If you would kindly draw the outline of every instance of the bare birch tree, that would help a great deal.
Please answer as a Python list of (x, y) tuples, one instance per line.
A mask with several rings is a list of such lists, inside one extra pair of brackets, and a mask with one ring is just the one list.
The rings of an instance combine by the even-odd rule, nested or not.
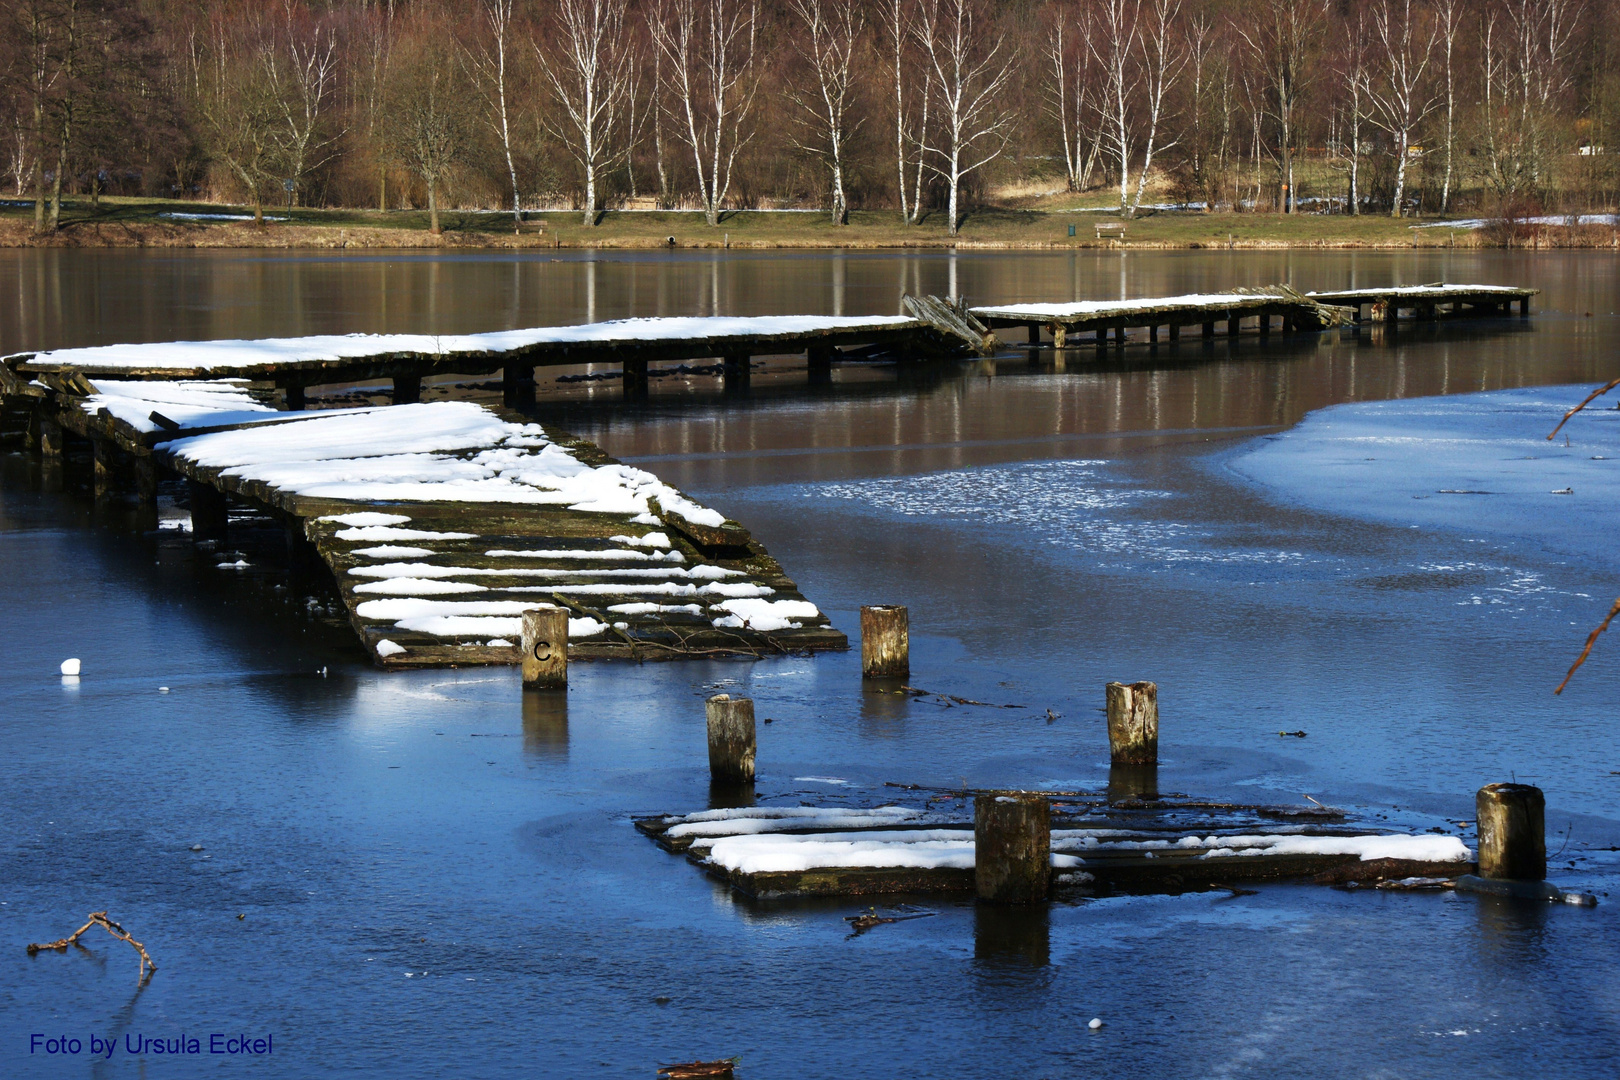
[(1340, 149), (1345, 160), (1344, 170), (1347, 174), (1348, 190), (1348, 213), (1354, 216), (1361, 213), (1360, 164), (1363, 156), (1362, 131), (1368, 108), (1366, 88), (1371, 80), (1364, 9), (1358, 8), (1348, 34), (1342, 67), (1337, 71), (1346, 100), (1344, 106), (1344, 123), (1348, 130), (1347, 153), (1342, 138)]
[(1172, 89), (1186, 62), (1186, 51), (1177, 37), (1178, 29), (1175, 25), (1180, 15), (1180, 0), (1149, 0), (1149, 12), (1139, 38), (1143, 52), (1143, 80), (1145, 84), (1147, 119), (1147, 132), (1142, 164), (1128, 216), (1134, 216), (1140, 206), (1156, 149), (1166, 151), (1176, 145), (1176, 140), (1169, 140), (1156, 147), (1166, 115), (1166, 94)]
[(1373, 10), (1372, 21), (1379, 48), (1380, 67), (1379, 77), (1368, 84), (1368, 95), (1374, 106), (1369, 119), (1390, 134), (1394, 144), (1395, 166), (1395, 188), (1391, 217), (1402, 217), (1406, 177), (1414, 131), (1438, 105), (1440, 97), (1432, 92), (1427, 79), (1427, 70), (1433, 58), (1437, 32), (1433, 25), (1426, 30), (1414, 24), (1421, 21), (1421, 12), (1415, 19), (1411, 0), (1384, 0)]
[(1485, 139), (1487, 183), (1504, 197), (1520, 194), (1540, 184), (1546, 174), (1548, 114), (1555, 99), (1567, 89), (1575, 76), (1568, 58), (1574, 43), (1576, 0), (1507, 0), (1500, 10), (1488, 10), (1483, 22), (1480, 56), (1482, 71), (1482, 119)]
[(1456, 88), (1454, 58), (1456, 41), (1461, 22), (1462, 11), (1458, 0), (1438, 0), (1435, 11), (1443, 44), (1445, 96), (1444, 156), (1444, 172), (1439, 209), (1442, 214), (1449, 210), (1453, 185), (1454, 169), (1456, 102)]
[(811, 118), (818, 131), (812, 143), (801, 142), (799, 147), (822, 158), (830, 171), (832, 224), (839, 226), (848, 225), (848, 204), (844, 185), (846, 145), (863, 121), (849, 122), (849, 111), (855, 95), (854, 64), (858, 41), (866, 26), (865, 15), (855, 0), (789, 0), (789, 7), (804, 25), (805, 36), (798, 41), (796, 48), (813, 73), (816, 85), (809, 91), (797, 87), (789, 92), (792, 99)]
[(1008, 144), (1013, 116), (1001, 100), (1013, 74), (1013, 56), (1002, 33), (985, 34), (979, 26), (973, 0), (925, 0), (915, 34), (927, 55), (930, 88), (939, 105), (939, 144), (928, 148), (940, 160), (930, 165), (948, 186), (948, 234), (957, 235), (960, 223), (960, 188), (962, 179), (998, 156)]
[(1096, 22), (1086, 37), (1088, 47), (1102, 70), (1103, 91), (1098, 105), (1104, 119), (1103, 129), (1116, 161), (1120, 211), (1127, 212), (1134, 142), (1133, 106), (1139, 79), (1135, 56), (1139, 38), (1137, 22), (1140, 11), (1140, 0), (1098, 0)]
[(463, 50), (462, 59), (485, 101), (485, 122), (501, 146), (511, 194), (514, 231), (520, 233), (522, 224), (521, 196), (514, 161), (509, 88), (508, 57), (513, 28), (513, 0), (479, 0), (489, 36)]
[[(914, 77), (909, 63), (908, 46), (914, 42), (914, 14), (910, 0), (884, 0), (882, 9), (892, 65), (895, 121), (895, 144), (899, 203), (903, 221), (910, 226), (922, 220), (922, 198), (926, 136), (928, 128), (930, 97), (925, 79), (923, 91), (915, 93), (917, 115), (913, 117), (906, 92), (909, 83), (915, 92)], [(908, 196), (908, 186), (915, 190)]]
[(667, 78), (679, 112), (675, 115), (678, 137), (691, 149), (706, 223), (716, 226), (729, 193), (736, 157), (749, 138), (747, 125), (758, 88), (756, 68), (759, 14), (753, 0), (670, 0), (652, 16), (652, 37), (668, 64)]
[(1311, 55), (1327, 24), (1327, 9), (1323, 0), (1262, 0), (1253, 14), (1251, 25), (1233, 23), (1236, 31), (1249, 47), (1263, 70), (1267, 84), (1267, 110), (1277, 123), (1283, 213), (1293, 213), (1296, 190), (1294, 170), (1295, 144), (1299, 136), (1298, 112), (1312, 74)]
[(626, 0), (558, 0), (559, 33), (556, 37), (558, 57), (553, 58), (537, 41), (535, 51), (565, 120), (561, 122), (544, 113), (541, 120), (550, 134), (565, 146), (582, 169), (584, 181), (584, 224), (593, 226), (598, 220), (600, 179), (628, 155), (628, 138), (615, 138), (626, 119), (631, 66), (636, 61), (625, 24)]
[(1088, 186), (1102, 143), (1101, 133), (1088, 123), (1089, 116), (1101, 115), (1099, 102), (1095, 101), (1092, 64), (1094, 56), (1087, 43), (1090, 37), (1091, 21), (1089, 9), (1082, 9), (1074, 33), (1065, 35), (1067, 13), (1059, 9), (1054, 14), (1048, 40), (1047, 57), (1051, 64), (1053, 79), (1047, 86), (1048, 112), (1057, 123), (1063, 147), (1068, 191), (1082, 191)]

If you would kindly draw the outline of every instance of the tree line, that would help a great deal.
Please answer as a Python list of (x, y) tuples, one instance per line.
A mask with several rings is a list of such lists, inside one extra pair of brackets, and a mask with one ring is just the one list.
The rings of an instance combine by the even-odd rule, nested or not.
[(570, 208), (590, 224), (613, 207), (697, 208), (715, 225), (726, 208), (821, 207), (840, 225), (854, 209), (890, 209), (912, 224), (938, 214), (953, 233), (971, 207), (1052, 192), (1103, 192), (1126, 216), (1165, 203), (1242, 211), (1380, 213), (1611, 208), (1617, 195), (1615, 124), (1620, 118), (1620, 4), (1606, 0), (654, 0), (0, 0), (0, 109), (8, 187), (33, 204), (36, 229), (58, 228), (63, 196), (141, 195), (215, 199), (251, 205), (425, 208), (436, 232), (442, 207), (505, 208), (520, 229), (525, 210)]

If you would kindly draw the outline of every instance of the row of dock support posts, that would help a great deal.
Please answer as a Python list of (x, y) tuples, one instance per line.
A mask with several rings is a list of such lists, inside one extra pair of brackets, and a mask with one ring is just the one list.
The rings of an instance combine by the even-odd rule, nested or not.
[[(997, 791), (977, 794), (974, 802), (975, 884), (977, 899), (993, 904), (1026, 904), (1046, 900), (1050, 881), (1050, 802), (1043, 792)], [(1565, 893), (1545, 883), (1546, 863), (1543, 793), (1532, 785), (1488, 784), (1476, 794), (1479, 875), (1459, 878), (1460, 890), (1591, 904), (1596, 901), (1582, 894)], [(1128, 684), (1112, 681), (1105, 686), (1105, 707), (1111, 764), (1110, 797), (1115, 793), (1114, 775), (1123, 772), (1143, 775), (1143, 782), (1132, 787), (1152, 798), (1156, 793), (1159, 715), (1156, 683), (1143, 681)], [(753, 784), (756, 776), (757, 734), (753, 699), (719, 693), (705, 702), (708, 755), (712, 784), (736, 788)], [(558, 607), (525, 611), (522, 624), (522, 679), (525, 690), (567, 689), (568, 612)], [(861, 608), (863, 679), (903, 678), (909, 675), (909, 614), (904, 606), (876, 605)], [(193, 514), (223, 524), (224, 497), (212, 489), (192, 482)]]

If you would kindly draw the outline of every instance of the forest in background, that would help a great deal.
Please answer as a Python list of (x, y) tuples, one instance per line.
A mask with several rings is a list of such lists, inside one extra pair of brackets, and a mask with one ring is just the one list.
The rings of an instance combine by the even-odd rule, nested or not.
[(37, 232), (58, 227), (63, 196), (138, 195), (251, 205), (427, 210), (436, 233), (441, 209), (575, 210), (590, 224), (603, 209), (698, 209), (715, 225), (725, 209), (818, 208), (840, 223), (855, 209), (887, 209), (909, 223), (943, 212), (949, 232), (973, 206), (1115, 206), (1124, 217), (1165, 205), (1241, 212), (1508, 216), (1614, 208), (1620, 24), (1613, 0), (775, 0), (329, 0), (0, 0), (0, 163), (8, 196), (31, 202)]

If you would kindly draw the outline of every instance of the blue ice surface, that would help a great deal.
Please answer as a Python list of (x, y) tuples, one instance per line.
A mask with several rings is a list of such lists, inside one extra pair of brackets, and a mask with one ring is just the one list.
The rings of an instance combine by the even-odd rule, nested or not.
[(1465, 395), (1347, 404), (1314, 412), (1289, 431), (1260, 439), (1227, 461), (1229, 468), (1287, 501), (1324, 512), (1419, 528), (1437, 527), (1532, 541), (1551, 551), (1614, 564), (1620, 548), (1620, 414), (1612, 406), (1620, 390), (1600, 398), (1570, 420), (1552, 441), (1547, 438), (1566, 412), (1596, 390), (1596, 385), (1534, 387)]

